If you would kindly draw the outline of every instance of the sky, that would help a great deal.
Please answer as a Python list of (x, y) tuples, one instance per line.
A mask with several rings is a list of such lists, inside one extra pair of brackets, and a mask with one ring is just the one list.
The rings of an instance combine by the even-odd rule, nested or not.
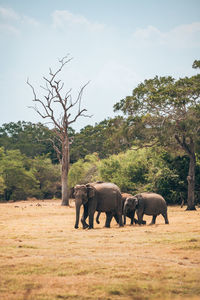
[[(156, 76), (172, 76), (177, 79), (182, 77), (195, 75), (197, 71), (191, 68), (195, 59), (200, 59), (200, 0), (56, 0), (0, 0), (0, 101), (1, 105), (0, 114), (0, 126), (5, 123), (23, 121), (35, 123), (44, 121), (34, 110), (29, 107), (33, 105), (33, 94), (26, 82), (28, 78), (40, 98), (44, 97), (44, 91), (40, 88), (44, 83), (43, 76), (49, 77), (49, 67), (55, 72), (59, 67), (59, 60), (68, 54), (72, 59), (64, 68), (59, 78), (65, 83), (63, 92), (72, 89), (72, 96), (75, 100), (82, 86), (88, 82), (82, 97), (82, 108), (87, 109), (87, 114), (93, 116), (90, 118), (80, 117), (72, 127), (77, 131), (89, 124), (93, 125), (117, 114), (113, 112), (113, 105), (125, 97), (132, 94), (134, 88), (146, 79)], [(56, 110), (59, 119), (60, 112)]]

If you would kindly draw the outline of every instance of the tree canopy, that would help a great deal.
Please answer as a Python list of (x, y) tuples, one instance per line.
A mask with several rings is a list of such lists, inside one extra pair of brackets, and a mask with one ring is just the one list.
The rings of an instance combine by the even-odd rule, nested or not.
[[(180, 150), (190, 158), (189, 172), (187, 177), (188, 181), (188, 209), (194, 209), (195, 168), (196, 160), (195, 151), (197, 150), (200, 133), (200, 74), (190, 77), (181, 78), (177, 80), (169, 76), (167, 77), (160, 77), (156, 76), (155, 78), (146, 80), (138, 85), (133, 91), (132, 96), (129, 96), (114, 105), (115, 111), (122, 110), (124, 114), (128, 115), (134, 125), (139, 121), (140, 125), (137, 127), (143, 138), (136, 141), (141, 146), (155, 144), (178, 149)], [(192, 65), (198, 67), (199, 62), (197, 61)]]

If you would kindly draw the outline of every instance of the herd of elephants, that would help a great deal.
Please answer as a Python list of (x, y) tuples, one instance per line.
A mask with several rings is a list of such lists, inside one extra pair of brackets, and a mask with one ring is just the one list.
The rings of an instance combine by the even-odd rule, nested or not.
[[(99, 223), (99, 216), (103, 211), (106, 215), (105, 227), (109, 227), (113, 216), (120, 227), (126, 224), (126, 217), (129, 217), (131, 220), (131, 224), (136, 223), (140, 224), (147, 224), (143, 219), (144, 214), (152, 216), (151, 224), (155, 224), (156, 217), (161, 214), (164, 218), (166, 224), (169, 224), (167, 212), (167, 207), (166, 203), (164, 199), (161, 195), (155, 193), (147, 192), (142, 193), (134, 195), (129, 194), (121, 192), (118, 186), (112, 183), (104, 182), (98, 182), (90, 183), (83, 185), (76, 185), (73, 189), (73, 197), (75, 198), (76, 216), (75, 228), (79, 228), (80, 209), (83, 204), (83, 213), (81, 218), (81, 222), (84, 230), (87, 228), (92, 229), (94, 226), (94, 215), (97, 210), (98, 213), (96, 218), (96, 222)], [(138, 219), (133, 218), (136, 211)], [(85, 221), (89, 216), (89, 224)]]

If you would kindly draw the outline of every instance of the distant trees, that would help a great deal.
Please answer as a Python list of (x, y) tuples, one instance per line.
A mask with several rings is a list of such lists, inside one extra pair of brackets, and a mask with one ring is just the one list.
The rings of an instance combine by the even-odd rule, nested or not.
[[(81, 89), (77, 97), (74, 101), (72, 100), (71, 89), (66, 90), (65, 92), (63, 91), (64, 85), (58, 77), (64, 66), (69, 63), (72, 59), (67, 56), (59, 61), (60, 67), (55, 71), (49, 70), (49, 78), (43, 76), (44, 82), (44, 86), (41, 87), (45, 92), (45, 96), (41, 98), (37, 97), (34, 87), (27, 81), (28, 84), (31, 88), (34, 96), (33, 100), (35, 103), (34, 110), (44, 119), (46, 119), (53, 124), (54, 128), (54, 139), (52, 139), (53, 146), (56, 152), (59, 161), (61, 165), (61, 175), (62, 197), (62, 205), (69, 205), (68, 175), (69, 169), (70, 158), (69, 147), (70, 142), (69, 137), (69, 129), (71, 124), (75, 122), (81, 116), (85, 116), (86, 109), (81, 109), (81, 102), (82, 96), (84, 89), (88, 83), (85, 84)], [(77, 107), (76, 113), (72, 116), (74, 111), (73, 108)]]
[(61, 196), (60, 169), (60, 165), (58, 164), (52, 164), (51, 159), (46, 155), (36, 156), (35, 158), (30, 160), (30, 166), (34, 175), (38, 182), (39, 186), (39, 197), (43, 199), (48, 199), (53, 197), (57, 197), (60, 198)]
[(53, 165), (50, 159), (44, 156), (32, 158), (28, 158), (25, 154), (21, 154), (20, 150), (10, 150), (4, 151), (4, 149), (0, 147), (0, 199), (8, 201), (11, 200), (22, 200), (28, 197), (35, 197), (43, 199), (46, 198), (51, 198), (55, 196), (60, 196), (60, 186), (59, 182), (60, 174), (60, 170), (59, 166)]
[[(187, 177), (188, 184), (187, 209), (191, 210), (195, 209), (195, 178), (196, 156), (195, 152), (197, 149), (198, 143), (200, 136), (200, 74), (198, 74), (189, 78), (187, 77), (176, 80), (171, 77), (156, 77), (145, 81), (137, 86), (133, 91), (132, 95), (125, 98), (115, 105), (115, 110), (121, 110), (129, 116), (129, 121), (131, 119), (133, 131), (136, 125), (141, 138), (142, 139), (135, 139), (139, 146), (143, 146), (148, 144), (148, 146), (156, 145), (162, 145), (171, 149), (177, 148), (189, 157), (189, 169)], [(195, 61), (193, 65), (196, 69), (199, 65), (199, 61)]]
[(85, 184), (89, 182), (97, 181), (100, 177), (99, 176), (98, 167), (100, 160), (97, 153), (92, 153), (94, 154), (86, 155), (84, 159), (80, 159), (71, 166), (69, 173), (69, 187), (73, 187), (77, 184)]
[[(144, 148), (137, 151), (129, 150), (123, 153), (119, 153), (118, 155), (112, 155), (107, 158), (100, 160), (97, 154), (87, 155), (84, 159), (80, 159), (71, 166), (69, 174), (69, 183), (71, 188), (77, 184), (84, 184), (88, 182), (101, 180), (115, 183), (120, 187), (123, 192), (130, 192), (134, 194), (144, 191), (153, 191), (163, 195), (168, 204), (181, 204), (187, 196), (187, 180), (186, 180), (189, 164), (189, 160), (187, 156), (175, 156), (167, 151), (162, 147), (156, 147)], [(200, 161), (198, 158), (196, 172), (197, 177), (196, 194), (198, 200), (200, 200), (199, 191), (200, 187), (199, 183), (200, 175)]]
[(98, 153), (99, 158), (104, 158), (110, 156), (108, 155), (116, 154), (127, 149), (132, 145), (133, 140), (131, 140), (131, 144), (128, 143), (126, 138), (123, 134), (123, 127), (126, 124), (123, 117), (118, 117), (114, 118), (110, 118), (100, 122), (94, 125), (96, 126), (89, 125), (81, 129), (80, 133), (74, 134), (74, 138), (71, 147), (70, 157), (72, 163), (76, 162), (80, 158), (84, 158), (87, 154)]
[(53, 162), (57, 162), (57, 157), (52, 145), (51, 140), (53, 137), (53, 132), (46, 126), (40, 123), (35, 124), (30, 122), (19, 121), (15, 123), (12, 122), (4, 124), (0, 127), (0, 147), (4, 147), (5, 150), (11, 150), (18, 149), (23, 154), (29, 157), (33, 157), (44, 154), (49, 154)]
[(1, 175), (3, 178), (5, 187), (3, 191), (5, 200), (10, 200), (11, 198), (17, 200), (22, 199), (26, 199), (30, 195), (35, 194), (37, 189), (37, 180), (34, 176), (30, 169), (26, 169), (26, 157), (21, 154), (19, 150), (9, 150), (5, 153), (1, 147), (1, 153), (2, 153), (0, 162), (1, 166)]

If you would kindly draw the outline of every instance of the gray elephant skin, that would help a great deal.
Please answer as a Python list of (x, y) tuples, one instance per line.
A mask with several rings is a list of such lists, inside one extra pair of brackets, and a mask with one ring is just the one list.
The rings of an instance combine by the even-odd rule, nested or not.
[(133, 196), (126, 199), (124, 205), (124, 224), (126, 221), (126, 215), (131, 213), (135, 214), (135, 210), (137, 212), (138, 220), (138, 224), (142, 225), (143, 221), (143, 216), (144, 214), (153, 216), (152, 219), (151, 224), (155, 224), (156, 220), (156, 217), (161, 214), (162, 214), (163, 217), (165, 221), (165, 224), (169, 224), (167, 212), (167, 207), (166, 202), (162, 196), (158, 194), (149, 192), (150, 193), (146, 192), (145, 193), (141, 193)]
[[(131, 224), (132, 226), (134, 222), (136, 225), (138, 222), (138, 220), (134, 218), (134, 214), (136, 214), (132, 211), (127, 211), (127, 212), (126, 216), (131, 219), (130, 225)], [(124, 204), (127, 198), (133, 197), (133, 195), (128, 193), (121, 193), (122, 199), (122, 213), (124, 210)], [(96, 221), (99, 225), (100, 223), (99, 219), (101, 212), (98, 212), (96, 219)], [(146, 221), (142, 221), (142, 224), (146, 224)], [(120, 222), (116, 219), (118, 218), (115, 218), (117, 222), (118, 223)], [(126, 224), (125, 222), (124, 225)]]
[[(84, 185), (76, 185), (74, 189), (75, 202), (76, 210), (76, 217), (75, 228), (78, 228), (79, 224), (80, 210), (82, 204), (84, 209), (81, 221), (84, 229), (89, 227), (89, 229), (93, 228), (94, 216), (95, 211), (102, 212), (106, 212), (106, 218), (105, 227), (109, 227), (113, 216), (119, 221), (119, 226), (123, 226), (122, 219), (122, 199), (119, 187), (113, 183), (99, 182), (91, 183)], [(89, 225), (85, 222), (89, 215)]]

